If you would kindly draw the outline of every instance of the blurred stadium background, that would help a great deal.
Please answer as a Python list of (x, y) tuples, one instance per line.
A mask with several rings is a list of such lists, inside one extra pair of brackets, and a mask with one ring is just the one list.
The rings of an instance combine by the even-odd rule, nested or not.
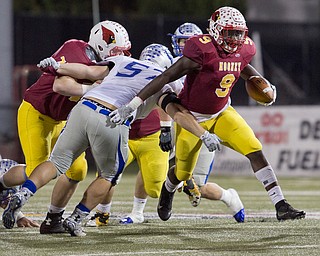
[[(320, 120), (319, 116), (320, 90), (319, 82), (320, 78), (320, 0), (240, 0), (236, 1), (198, 0), (177, 0), (173, 1), (159, 0), (74, 0), (70, 1), (60, 0), (0, 0), (0, 66), (0, 124), (0, 153), (3, 157), (11, 158), (20, 162), (24, 161), (17, 136), (16, 121), (16, 112), (25, 91), (37, 78), (39, 73), (35, 65), (42, 59), (52, 54), (65, 41), (72, 38), (88, 40), (89, 32), (94, 23), (107, 19), (114, 20), (127, 27), (132, 45), (132, 56), (138, 58), (141, 50), (148, 44), (156, 42), (171, 47), (169, 33), (173, 33), (178, 26), (185, 22), (194, 22), (205, 32), (208, 25), (207, 20), (215, 9), (221, 6), (229, 5), (237, 8), (245, 15), (249, 29), (249, 34), (257, 44), (258, 52), (253, 64), (278, 88), (278, 98), (276, 104), (269, 108), (258, 106), (248, 98), (241, 80), (232, 92), (232, 103), (252, 126), (264, 145), (267, 156), (278, 172), (285, 175), (319, 175), (320, 169)], [(219, 172), (234, 174), (248, 174), (248, 162), (224, 149), (217, 157), (215, 168)]]

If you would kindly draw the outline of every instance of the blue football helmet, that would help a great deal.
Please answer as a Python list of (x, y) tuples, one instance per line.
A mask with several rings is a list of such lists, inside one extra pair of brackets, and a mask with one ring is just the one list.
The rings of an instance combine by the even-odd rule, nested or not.
[(159, 44), (150, 44), (143, 49), (140, 55), (139, 59), (149, 61), (165, 69), (169, 68), (173, 63), (173, 57), (171, 53), (167, 47), (163, 45)]
[(184, 23), (177, 28), (174, 34), (168, 34), (171, 36), (173, 52), (175, 56), (182, 56), (182, 53), (184, 46), (180, 46), (179, 44), (179, 40), (182, 39), (187, 39), (191, 37), (191, 36), (203, 34), (202, 30), (196, 25), (193, 23)]

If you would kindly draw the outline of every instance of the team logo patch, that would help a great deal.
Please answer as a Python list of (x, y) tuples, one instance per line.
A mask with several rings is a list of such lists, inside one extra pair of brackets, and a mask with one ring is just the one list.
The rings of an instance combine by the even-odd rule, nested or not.
[(116, 43), (115, 37), (114, 33), (110, 30), (106, 28), (103, 25), (102, 28), (102, 38), (107, 44)]

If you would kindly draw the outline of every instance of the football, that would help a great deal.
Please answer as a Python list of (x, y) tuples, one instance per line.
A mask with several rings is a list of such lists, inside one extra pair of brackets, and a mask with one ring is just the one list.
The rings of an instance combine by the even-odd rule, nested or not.
[(272, 102), (274, 98), (274, 92), (270, 85), (270, 84), (265, 78), (258, 76), (251, 76), (245, 83), (246, 90), (249, 96), (256, 101), (260, 103), (267, 104)]

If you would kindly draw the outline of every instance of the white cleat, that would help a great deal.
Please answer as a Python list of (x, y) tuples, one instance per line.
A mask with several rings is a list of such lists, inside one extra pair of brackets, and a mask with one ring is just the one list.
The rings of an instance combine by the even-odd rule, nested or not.
[(83, 227), (82, 229), (82, 222), (88, 215), (88, 213), (83, 212), (77, 208), (76, 208), (72, 214), (64, 220), (63, 225), (63, 226), (67, 232), (68, 232), (72, 235), (70, 236), (77, 236), (81, 237), (86, 236), (86, 232), (85, 234)]
[(126, 217), (121, 219), (119, 222), (119, 223), (124, 225), (133, 224), (140, 224), (144, 222), (144, 216), (142, 215), (138, 216), (140, 215), (130, 215)]
[(228, 207), (232, 213), (235, 220), (240, 223), (245, 221), (245, 213), (243, 204), (236, 190), (231, 188), (230, 188), (226, 191), (229, 191), (231, 195), (231, 199), (229, 205), (228, 203)]

